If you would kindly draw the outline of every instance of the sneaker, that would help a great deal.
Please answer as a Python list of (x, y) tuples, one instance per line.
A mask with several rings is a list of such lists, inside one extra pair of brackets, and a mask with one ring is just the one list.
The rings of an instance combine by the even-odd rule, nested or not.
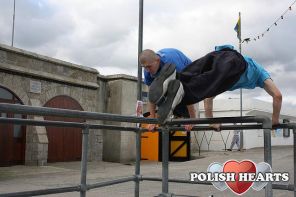
[(176, 72), (175, 65), (173, 64), (165, 64), (161, 69), (158, 75), (153, 81), (150, 87), (149, 88), (149, 101), (157, 105), (161, 103), (166, 92), (167, 91), (169, 82), (175, 79), (176, 77)]
[(232, 149), (227, 149), (227, 151), (232, 151)]
[(168, 85), (168, 90), (169, 90), (166, 95), (164, 100), (159, 106), (157, 114), (158, 114), (158, 119), (162, 124), (164, 123), (172, 116), (174, 108), (180, 103), (184, 95), (184, 92), (182, 83), (178, 80), (172, 80)]

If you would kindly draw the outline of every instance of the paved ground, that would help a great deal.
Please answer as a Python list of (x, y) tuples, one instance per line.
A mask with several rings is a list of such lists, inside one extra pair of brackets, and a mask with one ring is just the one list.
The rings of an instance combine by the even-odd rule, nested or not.
[[(41, 167), (21, 166), (4, 167), (0, 168), (0, 194), (2, 193), (40, 189), (69, 186), (77, 185), (80, 181), (80, 162), (68, 162), (66, 163), (51, 163), (46, 166)], [(257, 163), (263, 162), (263, 149), (252, 149), (242, 152), (202, 152), (203, 158), (196, 159), (186, 162), (171, 162), (169, 168), (170, 178), (176, 178), (189, 179), (189, 172), (198, 171), (206, 171), (209, 164), (216, 161), (222, 163), (230, 159), (234, 159), (238, 160), (249, 159)], [(114, 179), (121, 177), (126, 177), (134, 174), (134, 164), (125, 165), (116, 163), (102, 162), (90, 162), (88, 165), (88, 174), (87, 179), (88, 183), (94, 183)], [(226, 197), (237, 196), (228, 190), (222, 192), (217, 190), (212, 186), (188, 184), (178, 184), (172, 183), (169, 187), (169, 191), (177, 196), (199, 196), (206, 197), (213, 195), (216, 197)], [(293, 151), (292, 147), (274, 147), (272, 151), (273, 157), (273, 171), (290, 172), (290, 183), (293, 183)], [(133, 196), (134, 188), (134, 182), (120, 184), (103, 188), (88, 191), (87, 196), (93, 197), (97, 196), (101, 197), (120, 196), (128, 197)], [(140, 186), (140, 196), (146, 197), (157, 196), (161, 191), (161, 182), (153, 182), (143, 181)], [(143, 161), (141, 164), (141, 173), (145, 176), (161, 176), (161, 162), (155, 162)], [(274, 190), (274, 197), (294, 197), (293, 192)], [(251, 189), (243, 196), (253, 197), (256, 196), (264, 196), (264, 191), (257, 192)], [(61, 196), (65, 197), (80, 196), (78, 192), (73, 193), (68, 193), (52, 195), (47, 196)]]

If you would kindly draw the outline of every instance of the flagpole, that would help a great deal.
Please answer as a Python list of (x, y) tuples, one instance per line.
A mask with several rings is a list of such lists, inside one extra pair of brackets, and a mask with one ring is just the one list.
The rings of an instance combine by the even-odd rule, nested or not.
[[(239, 12), (239, 24), (238, 28), (240, 29), (238, 29), (239, 35), (238, 33), (239, 37), (239, 51), (240, 53), (242, 52), (241, 43), (242, 45), (241, 38), (241, 25), (242, 27), (241, 22), (241, 12)], [(242, 101), (243, 103), (242, 98), (242, 88), (240, 88), (240, 115), (242, 118)], [(241, 130), (240, 135), (240, 150), (243, 150), (243, 130)]]
[(11, 46), (15, 45), (14, 44), (14, 34), (15, 20), (15, 0), (14, 0), (13, 13), (13, 22), (12, 31), (12, 35)]

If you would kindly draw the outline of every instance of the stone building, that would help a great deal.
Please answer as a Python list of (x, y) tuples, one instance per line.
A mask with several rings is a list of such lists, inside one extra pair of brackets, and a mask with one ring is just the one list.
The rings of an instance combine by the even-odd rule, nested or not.
[[(33, 106), (50, 107), (70, 109), (97, 112), (131, 115), (135, 115), (135, 106), (137, 95), (137, 78), (125, 75), (119, 75), (103, 76), (95, 69), (70, 63), (23, 50), (0, 44), (0, 103), (10, 103)], [(71, 161), (80, 160), (81, 156), (81, 129), (45, 127), (39, 126), (20, 126), (9, 124), (0, 124), (0, 166), (4, 166), (17, 164), (36, 165), (44, 165), (48, 162)], [(128, 162), (135, 159), (135, 133), (125, 132), (94, 130), (90, 130), (88, 157), (90, 161), (101, 160), (116, 162)], [(43, 120), (43, 117), (35, 116), (23, 116), (19, 114), (9, 114), (0, 112), (1, 117), (8, 117), (25, 118)], [(54, 120), (82, 122), (86, 120), (77, 119), (45, 117), (48, 120)], [(110, 124), (110, 122), (98, 121), (86, 121), (90, 123)], [(127, 123), (111, 123), (119, 125), (127, 125)], [(148, 89), (144, 85), (143, 90)]]
[[(0, 45), (0, 102), (20, 104), (32, 106), (40, 106), (71, 109), (87, 111), (102, 111), (103, 105), (98, 102), (104, 90), (97, 81), (98, 74), (97, 70), (69, 63), (41, 55), (3, 45)], [(9, 165), (21, 163), (25, 163), (29, 165), (45, 165), (47, 162), (80, 160), (81, 154), (81, 129), (61, 128), (48, 128), (36, 126), (27, 126), (7, 125), (1, 124), (0, 131), (0, 165)], [(102, 136), (101, 131), (93, 130), (90, 133), (90, 147), (89, 156), (90, 160), (101, 160), (102, 156)], [(22, 117), (22, 115), (1, 113), (1, 117)], [(43, 119), (43, 117), (24, 117), (22, 118)], [(66, 119), (69, 121), (85, 121), (77, 119)], [(66, 120), (64, 117), (57, 120)], [(52, 119), (50, 116), (45, 119)]]

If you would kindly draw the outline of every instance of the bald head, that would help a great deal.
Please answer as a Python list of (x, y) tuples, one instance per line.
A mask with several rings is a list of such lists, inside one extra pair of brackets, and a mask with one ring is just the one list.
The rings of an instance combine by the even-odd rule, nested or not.
[(145, 65), (146, 64), (150, 64), (151, 62), (159, 59), (159, 57), (153, 50), (149, 49), (146, 49), (144, 50), (140, 53), (139, 58), (140, 63)]
[(147, 49), (141, 52), (139, 56), (139, 61), (142, 66), (148, 72), (152, 74), (156, 74), (159, 69), (160, 63), (160, 58), (153, 50)]

